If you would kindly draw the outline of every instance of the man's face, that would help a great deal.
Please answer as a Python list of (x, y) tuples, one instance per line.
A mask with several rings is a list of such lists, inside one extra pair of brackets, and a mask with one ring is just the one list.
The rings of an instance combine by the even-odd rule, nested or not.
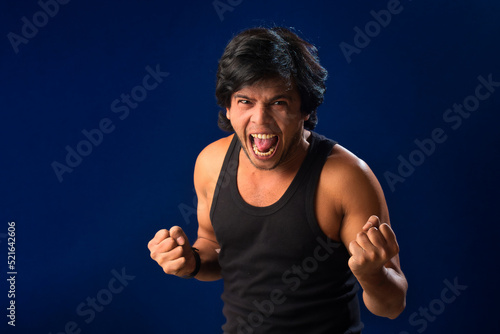
[(301, 114), (300, 108), (301, 104), (300, 97), (296, 88), (291, 88), (281, 79), (261, 80), (250, 86), (246, 86), (232, 94), (231, 101), (231, 107), (227, 109), (227, 117), (230, 121), (250, 162), (258, 169), (270, 170), (281, 164), (285, 164), (291, 162), (303, 143), (303, 131), (304, 122), (308, 117)]

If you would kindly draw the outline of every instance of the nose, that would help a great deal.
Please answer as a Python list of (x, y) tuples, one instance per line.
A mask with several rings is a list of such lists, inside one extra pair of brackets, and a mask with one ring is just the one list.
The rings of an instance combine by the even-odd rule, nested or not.
[(258, 103), (255, 107), (252, 116), (252, 122), (256, 124), (265, 124), (269, 123), (272, 118), (270, 114), (270, 112), (269, 107), (264, 104)]

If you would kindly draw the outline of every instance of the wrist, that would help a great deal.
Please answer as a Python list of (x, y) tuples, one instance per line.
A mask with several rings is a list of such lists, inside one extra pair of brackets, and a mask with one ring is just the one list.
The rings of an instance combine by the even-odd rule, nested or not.
[(192, 247), (191, 246), (191, 250), (195, 261), (195, 266), (193, 270), (190, 274), (181, 277), (187, 279), (195, 277), (198, 273), (201, 267), (201, 261), (198, 248)]
[(367, 283), (374, 286), (379, 286), (384, 285), (387, 281), (388, 271), (386, 267), (382, 266), (381, 268), (368, 272), (361, 273), (355, 274), (356, 277), (360, 284)]

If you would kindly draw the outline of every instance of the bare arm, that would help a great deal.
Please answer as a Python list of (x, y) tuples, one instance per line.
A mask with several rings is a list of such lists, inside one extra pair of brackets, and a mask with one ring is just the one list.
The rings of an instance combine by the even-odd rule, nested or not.
[[(198, 201), (197, 213), (199, 226), (198, 231), (198, 237), (193, 247), (197, 248), (201, 263), (199, 270), (195, 277), (202, 281), (211, 281), (221, 278), (218, 260), (218, 251), (220, 247), (217, 242), (210, 218), (210, 208), (220, 170), (228, 147), (232, 137), (229, 136), (207, 146), (199, 155), (195, 165), (194, 180)], [(162, 267), (165, 273), (181, 277), (189, 275), (195, 271), (196, 265), (196, 260), (187, 237), (181, 227), (175, 226), (169, 230), (163, 229), (157, 232), (153, 239), (148, 244), (152, 258)]]
[(198, 199), (198, 204), (197, 213), (199, 226), (198, 231), (198, 238), (193, 247), (198, 248), (201, 260), (201, 267), (199, 272), (196, 276), (197, 280), (208, 281), (220, 279), (220, 267), (218, 261), (218, 253), (220, 247), (216, 240), (215, 234), (210, 219), (210, 210), (215, 187), (222, 162), (215, 163), (216, 167), (213, 166), (217, 156), (214, 158), (214, 146), (204, 150), (199, 156), (196, 163), (194, 175), (194, 179), (195, 187)]
[(373, 314), (394, 319), (404, 310), (406, 301), (407, 281), (400, 267), (399, 258), (399, 246), (394, 233), (390, 225), (388, 209), (382, 189), (374, 174), (366, 164), (351, 153), (341, 147), (337, 148), (338, 154), (335, 172), (340, 181), (336, 182), (343, 217), (340, 229), (340, 238), (350, 253), (349, 266), (363, 289), (363, 300), (366, 306)]

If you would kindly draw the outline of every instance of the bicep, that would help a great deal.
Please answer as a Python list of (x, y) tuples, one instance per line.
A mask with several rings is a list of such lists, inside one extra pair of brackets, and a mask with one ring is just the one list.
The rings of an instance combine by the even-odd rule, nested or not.
[(195, 164), (194, 179), (195, 188), (198, 199), (197, 210), (198, 222), (199, 226), (198, 231), (198, 239), (208, 240), (209, 247), (216, 250), (220, 247), (216, 239), (214, 230), (211, 222), (210, 213), (213, 197), (219, 176), (227, 150), (234, 135), (230, 135), (215, 142), (207, 146), (199, 155)]
[(198, 204), (197, 208), (198, 224), (199, 224), (198, 231), (198, 238), (207, 239), (216, 243), (215, 233), (212, 226), (210, 216), (210, 205), (208, 199), (203, 195), (198, 195)]
[(196, 162), (194, 176), (194, 182), (197, 199), (197, 209), (198, 231), (198, 238), (206, 239), (213, 242), (214, 246), (218, 246), (210, 217), (211, 198), (213, 194), (211, 190), (211, 186), (213, 182), (211, 182), (210, 174), (207, 169), (206, 162), (203, 161), (202, 157), (199, 157)]
[[(387, 223), (391, 227), (388, 208), (382, 188), (376, 177), (367, 164), (360, 160), (356, 164), (347, 174), (345, 188), (342, 199), (343, 217), (340, 233), (341, 238), (347, 249), (349, 249), (349, 244), (356, 239), (359, 232), (361, 232), (363, 227), (372, 215), (378, 216), (381, 224)], [(387, 267), (399, 270), (399, 259), (397, 255), (386, 264)]]

